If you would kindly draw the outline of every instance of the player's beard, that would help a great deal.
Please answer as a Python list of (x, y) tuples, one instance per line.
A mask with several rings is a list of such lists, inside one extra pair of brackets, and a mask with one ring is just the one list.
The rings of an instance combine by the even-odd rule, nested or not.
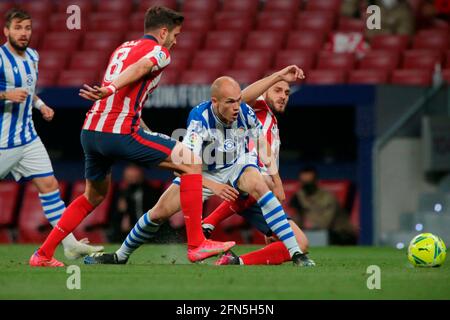
[(28, 40), (26, 44), (22, 46), (18, 43), (10, 36), (9, 35), (8, 40), (9, 42), (14, 49), (20, 52), (23, 52), (27, 49), (30, 42), (30, 39)]

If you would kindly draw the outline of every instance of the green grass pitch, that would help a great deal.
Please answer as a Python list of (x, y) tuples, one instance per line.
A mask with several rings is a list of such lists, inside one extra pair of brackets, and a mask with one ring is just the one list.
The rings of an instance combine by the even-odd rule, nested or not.
[[(81, 290), (67, 290), (66, 283), (69, 276), (66, 269), (30, 268), (26, 262), (36, 246), (30, 245), (0, 246), (0, 299), (188, 299), (253, 299), (257, 300), (274, 299), (450, 299), (450, 265), (449, 261), (439, 268), (426, 269), (414, 268), (407, 263), (406, 252), (390, 248), (368, 247), (338, 247), (312, 248), (310, 256), (316, 261), (317, 267), (308, 269), (295, 267), (289, 262), (279, 266), (214, 266), (215, 257), (202, 264), (190, 264), (187, 259), (185, 245), (146, 245), (136, 251), (127, 265), (112, 266), (100, 265), (83, 265), (81, 259), (74, 262), (65, 260), (59, 248), (56, 257), (68, 264), (81, 265)], [(370, 265), (378, 265), (381, 270), (381, 290), (368, 290), (366, 281), (370, 275), (365, 272)], [(255, 246), (238, 246), (235, 251), (240, 254), (258, 248)], [(108, 251), (115, 250), (118, 246), (107, 246)]]

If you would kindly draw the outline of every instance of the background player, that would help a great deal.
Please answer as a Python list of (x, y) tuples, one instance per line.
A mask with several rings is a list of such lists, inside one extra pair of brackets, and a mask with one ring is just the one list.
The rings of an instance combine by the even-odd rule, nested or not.
[[(256, 153), (248, 151), (248, 143), (250, 136), (257, 140), (261, 140), (257, 147), (270, 175), (275, 174), (277, 169), (272, 156), (265, 157), (265, 150), (266, 142), (264, 137), (259, 135), (261, 129), (261, 125), (251, 108), (241, 101), (241, 90), (236, 81), (228, 77), (221, 77), (215, 81), (211, 87), (211, 100), (200, 104), (191, 111), (188, 122), (188, 129), (184, 138), (183, 143), (204, 159), (203, 173), (204, 183), (203, 195), (205, 199), (212, 195), (209, 183), (229, 184), (245, 193), (249, 193), (256, 199), (264, 214), (269, 220), (268, 225), (281, 239), (288, 250), (293, 261), (301, 266), (309, 261), (308, 257), (302, 254), (282, 208), (279, 202), (267, 186), (259, 170)], [(85, 264), (119, 264), (126, 263), (130, 255), (147, 240), (153, 237), (158, 229), (160, 224), (180, 210), (178, 178), (165, 192), (156, 205), (141, 218), (129, 234), (119, 250), (112, 254), (106, 253), (94, 254), (85, 258)], [(298, 78), (299, 68), (292, 68), (293, 77)], [(154, 224), (151, 229), (143, 230), (150, 223)]]
[[(32, 21), (30, 16), (27, 12), (13, 8), (6, 15), (4, 34), (8, 41), (0, 47), (0, 179), (5, 178), (10, 172), (17, 182), (31, 180), (38, 190), (41, 203), (46, 217), (52, 226), (56, 225), (65, 209), (65, 205), (60, 196), (59, 187), (47, 152), (35, 129), (32, 117), (32, 108), (39, 110), (43, 118), (47, 121), (52, 121), (55, 112), (43, 102), (36, 94), (36, 84), (38, 76), (38, 68), (39, 56), (37, 51), (28, 47), (32, 34)], [(70, 259), (78, 258), (86, 254), (103, 250), (102, 246), (89, 246), (86, 238), (78, 242), (73, 235), (69, 234), (63, 241), (65, 256)]]
[[(65, 212), (63, 217), (51, 232), (44, 243), (30, 258), (30, 266), (62, 267), (62, 263), (53, 258), (56, 247), (66, 235), (76, 228), (87, 215), (104, 200), (109, 188), (111, 177), (111, 165), (118, 159), (128, 160), (147, 167), (158, 165), (162, 168), (173, 170), (181, 174), (180, 202), (185, 216), (188, 241), (188, 255), (192, 261), (220, 253), (233, 246), (234, 242), (220, 243), (205, 239), (201, 229), (202, 193), (201, 160), (180, 143), (166, 136), (139, 128), (142, 124), (140, 118), (143, 104), (149, 94), (157, 87), (163, 70), (170, 62), (169, 49), (176, 44), (176, 37), (181, 31), (183, 16), (171, 9), (156, 6), (147, 10), (145, 17), (145, 34), (142, 39), (125, 42), (114, 51), (104, 76), (102, 87), (85, 86), (85, 90), (81, 90), (80, 95), (88, 99), (96, 101), (87, 114), (81, 135), (81, 140), (85, 156), (86, 189), (84, 194), (74, 200)], [(153, 227), (150, 221), (146, 228)]]
[[(278, 241), (262, 217), (261, 211), (253, 197), (238, 198), (234, 201), (225, 201), (221, 204), (209, 215), (204, 219), (203, 227), (208, 237), (221, 221), (236, 213), (240, 214), (266, 236), (266, 242), (273, 242), (261, 249), (238, 257), (231, 252), (226, 254), (218, 260), (216, 264), (280, 264), (290, 260), (290, 256), (282, 242)], [(288, 71), (294, 67), (290, 66), (282, 70), (256, 82), (242, 91), (244, 101), (252, 106), (263, 127), (263, 133), (267, 140), (278, 163), (280, 146), (280, 139), (276, 116), (276, 113), (280, 114), (284, 112), (289, 99), (290, 89), (289, 82), (296, 81)], [(264, 167), (260, 164), (262, 170), (265, 175), (267, 184), (281, 202), (285, 200), (284, 190), (279, 175), (269, 176)], [(290, 219), (288, 220), (303, 253), (308, 251), (308, 239), (295, 222)], [(299, 78), (304, 79), (304, 74)]]

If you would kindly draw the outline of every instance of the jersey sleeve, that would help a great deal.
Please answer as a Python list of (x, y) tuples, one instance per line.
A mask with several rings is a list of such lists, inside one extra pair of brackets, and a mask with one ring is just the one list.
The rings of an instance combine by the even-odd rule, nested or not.
[(244, 115), (247, 127), (251, 138), (258, 139), (259, 136), (263, 134), (262, 131), (262, 125), (258, 118), (257, 117), (253, 109), (249, 106), (245, 104), (242, 108)]
[(208, 140), (208, 131), (207, 124), (205, 120), (201, 114), (194, 108), (191, 112), (188, 119), (187, 126), (187, 131), (185, 136), (183, 140), (183, 144), (195, 153), (196, 155), (201, 156), (202, 151), (203, 141)]
[(153, 48), (150, 52), (145, 55), (145, 58), (147, 58), (151, 60), (154, 66), (152, 71), (156, 71), (164, 68), (170, 64), (171, 58), (169, 53), (167, 49), (164, 47), (158, 45), (153, 47)]

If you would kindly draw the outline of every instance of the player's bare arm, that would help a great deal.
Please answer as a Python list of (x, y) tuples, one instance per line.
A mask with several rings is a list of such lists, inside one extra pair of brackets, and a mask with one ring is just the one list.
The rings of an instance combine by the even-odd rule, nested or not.
[(302, 69), (295, 65), (291, 65), (281, 70), (276, 72), (271, 75), (257, 81), (245, 88), (242, 92), (242, 100), (251, 106), (253, 106), (258, 97), (268, 90), (271, 86), (280, 81), (294, 82), (298, 80), (302, 80), (306, 78)]
[(33, 98), (33, 103), (34, 107), (40, 111), (44, 120), (49, 121), (50, 121), (53, 119), (54, 115), (54, 110), (48, 106), (36, 95)]
[(24, 89), (20, 88), (15, 88), (17, 89), (7, 90), (9, 91), (0, 92), (0, 100), (7, 100), (11, 101), (15, 103), (23, 103), (26, 99), (28, 95), (28, 91)]

